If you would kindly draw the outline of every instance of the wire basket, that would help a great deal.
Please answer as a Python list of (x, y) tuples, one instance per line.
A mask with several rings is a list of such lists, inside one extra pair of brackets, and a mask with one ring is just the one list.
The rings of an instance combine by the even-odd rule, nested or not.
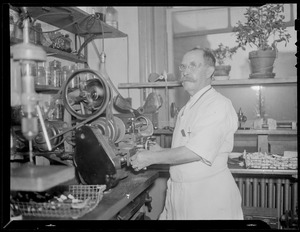
[(59, 198), (55, 197), (47, 202), (40, 203), (34, 202), (14, 202), (13, 207), (17, 210), (24, 216), (39, 217), (62, 218), (71, 218), (76, 219), (80, 217), (93, 210), (98, 204), (102, 199), (104, 191), (106, 187), (105, 185), (69, 185), (69, 192), (68, 196), (73, 198), (67, 200), (70, 202), (62, 201), (63, 200), (58, 201)]

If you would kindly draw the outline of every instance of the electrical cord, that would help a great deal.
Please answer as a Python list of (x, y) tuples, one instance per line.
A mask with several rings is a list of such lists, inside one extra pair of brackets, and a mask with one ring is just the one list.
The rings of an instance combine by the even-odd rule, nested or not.
[(68, 137), (64, 137), (58, 144), (52, 147), (52, 151), (53, 150), (58, 147), (66, 141)]
[(104, 53), (104, 34), (103, 23), (101, 19), (100, 21), (101, 28), (102, 34), (102, 50)]
[[(128, 35), (126, 36), (127, 42), (127, 83), (129, 83), (129, 39)], [(128, 87), (127, 90), (128, 98), (130, 98), (130, 92)]]

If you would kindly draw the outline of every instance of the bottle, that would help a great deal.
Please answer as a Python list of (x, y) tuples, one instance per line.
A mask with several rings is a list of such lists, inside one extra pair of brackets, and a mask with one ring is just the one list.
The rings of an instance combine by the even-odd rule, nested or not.
[(57, 99), (55, 102), (55, 106), (54, 117), (56, 120), (63, 120), (63, 104), (61, 99)]
[[(79, 84), (79, 78), (80, 77), (76, 76), (72, 78), (71, 83), (71, 88), (77, 88)], [(77, 64), (73, 64), (71, 67), (70, 74), (71, 75), (76, 71), (78, 70)]]
[(62, 69), (62, 81), (61, 85), (63, 85), (69, 77), (71, 74), (71, 69), (72, 69), (71, 65), (67, 66), (63, 66)]
[(51, 86), (52, 84), (50, 68), (48, 65), (45, 69), (45, 85), (47, 85)]
[(60, 87), (61, 85), (61, 75), (62, 77), (61, 70), (61, 62), (57, 60), (54, 60), (50, 62), (50, 70), (51, 80), (52, 86), (56, 87)]
[(46, 85), (46, 77), (45, 64), (43, 61), (41, 66), (40, 64), (37, 69), (37, 74), (36, 79), (37, 77), (36, 85)]
[(105, 19), (107, 24), (117, 29), (118, 29), (118, 11), (113, 7), (108, 7), (106, 8), (106, 12)]
[(29, 39), (30, 43), (33, 43), (34, 45), (35, 41), (35, 33), (36, 35), (35, 28), (35, 24), (34, 26), (31, 22), (29, 28)]
[(41, 42), (42, 32), (42, 28), (40, 23), (36, 23), (34, 34), (35, 38), (34, 39), (35, 44), (39, 45), (43, 44)]

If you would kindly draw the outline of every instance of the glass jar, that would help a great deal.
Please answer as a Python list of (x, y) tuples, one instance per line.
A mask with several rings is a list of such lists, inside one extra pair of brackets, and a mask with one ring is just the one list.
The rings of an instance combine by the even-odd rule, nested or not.
[(42, 28), (40, 23), (36, 23), (35, 27), (34, 36), (34, 40), (35, 44), (41, 45), (42, 44), (41, 42), (42, 32)]
[(29, 39), (30, 43), (33, 43), (34, 45), (35, 41), (35, 29), (34, 31), (35, 27), (33, 24), (30, 24), (29, 29)]
[(37, 85), (46, 85), (46, 78), (45, 63), (44, 62), (40, 64), (42, 65), (38, 65), (37, 69), (36, 84)]
[(71, 65), (67, 66), (63, 66), (62, 69), (62, 84), (61, 82), (62, 86), (64, 84), (71, 74), (71, 69), (72, 69)]
[(52, 80), (51, 76), (50, 67), (46, 67), (45, 72), (45, 85), (47, 85), (51, 86), (52, 84)]
[(61, 66), (61, 62), (57, 60), (54, 60), (49, 63), (50, 69), (51, 80), (52, 86), (56, 87), (60, 87), (61, 85), (62, 73)]
[(113, 7), (107, 7), (106, 9), (105, 20), (106, 24), (107, 24), (117, 29), (118, 29), (118, 11)]
[(63, 104), (61, 99), (57, 99), (55, 102), (54, 118), (54, 119), (59, 120), (63, 120)]
[[(79, 84), (79, 78), (78, 76), (74, 76), (76, 77), (72, 78), (71, 83), (71, 88), (77, 88)], [(73, 75), (71, 74), (78, 70), (78, 68), (77, 64), (75, 64), (71, 66), (70, 75)]]

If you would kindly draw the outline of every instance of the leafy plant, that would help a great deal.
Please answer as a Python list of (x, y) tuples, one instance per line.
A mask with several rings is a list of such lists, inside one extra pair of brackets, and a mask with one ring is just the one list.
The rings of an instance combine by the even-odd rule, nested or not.
[[(283, 15), (284, 9), (283, 4), (268, 4), (258, 7), (248, 7), (245, 14), (246, 20), (245, 24), (242, 24), (239, 20), (236, 26), (232, 29), (236, 33), (237, 39), (236, 41), (243, 50), (245, 50), (245, 45), (247, 44), (256, 46), (260, 50), (277, 50), (277, 43), (285, 41), (285, 47), (287, 44), (291, 36), (287, 31), (284, 21), (285, 16)], [(272, 43), (268, 42), (272, 35), (274, 39)]]
[(236, 53), (236, 52), (239, 47), (237, 46), (231, 48), (227, 46), (225, 46), (221, 43), (220, 42), (217, 49), (212, 50), (215, 56), (216, 60), (218, 64), (219, 65), (223, 65), (226, 59), (232, 59), (233, 54)]

